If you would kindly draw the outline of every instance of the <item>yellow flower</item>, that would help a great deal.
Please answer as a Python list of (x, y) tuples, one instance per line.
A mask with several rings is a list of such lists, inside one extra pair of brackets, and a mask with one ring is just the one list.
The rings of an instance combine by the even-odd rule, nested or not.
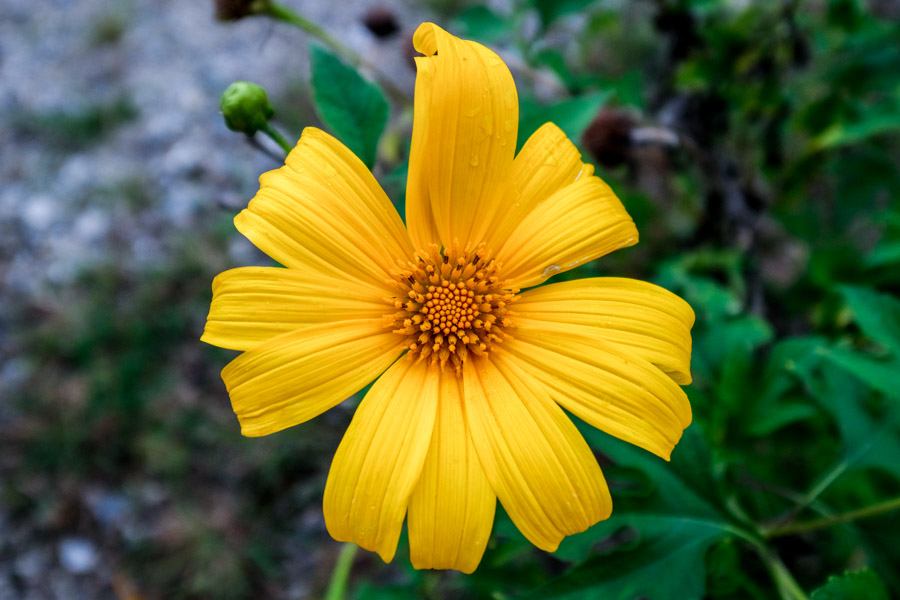
[(261, 436), (302, 423), (333, 407), (373, 380), (334, 457), (324, 495), (324, 518), (331, 536), (377, 552), (386, 562), (393, 558), (405, 517), (414, 567), (474, 571), (491, 532), (497, 498), (524, 536), (541, 549), (553, 552), (564, 538), (610, 516), (611, 496), (593, 453), (562, 408), (590, 424), (667, 459), (692, 416), (681, 386), (690, 382), (692, 309), (681, 299), (656, 285), (623, 278), (590, 278), (534, 287), (553, 275), (637, 242), (637, 229), (618, 199), (555, 124), (542, 125), (515, 156), (518, 116), (517, 92), (508, 68), (493, 51), (426, 22), (414, 34), (418, 71), (406, 206), (406, 228), (372, 174), (344, 145), (321, 130), (307, 127), (282, 168), (261, 175), (259, 193), (235, 219), (237, 229), (284, 267), (246, 267), (229, 270), (214, 279), (212, 305), (202, 340), (243, 352), (221, 372), (244, 435)]

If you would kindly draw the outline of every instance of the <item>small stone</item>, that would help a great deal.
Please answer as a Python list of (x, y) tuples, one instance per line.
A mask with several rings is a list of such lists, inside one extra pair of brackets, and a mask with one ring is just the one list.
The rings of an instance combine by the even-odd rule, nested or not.
[(70, 537), (62, 540), (59, 545), (58, 552), (59, 561), (64, 568), (71, 573), (76, 574), (85, 574), (95, 569), (99, 560), (98, 554), (93, 543), (85, 538), (75, 537)]
[(27, 581), (34, 580), (47, 570), (47, 558), (44, 553), (39, 549), (34, 549), (22, 553), (15, 558), (14, 567), (14, 571), (18, 576)]

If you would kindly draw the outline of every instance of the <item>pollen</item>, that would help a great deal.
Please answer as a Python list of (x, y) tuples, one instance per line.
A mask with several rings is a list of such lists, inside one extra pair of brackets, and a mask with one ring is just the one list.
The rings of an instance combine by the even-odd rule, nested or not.
[(420, 252), (416, 258), (401, 268), (394, 283), (399, 294), (389, 300), (395, 311), (386, 317), (393, 332), (406, 337), (409, 359), (427, 361), (460, 374), (463, 363), (472, 356), (481, 356), (489, 353), (494, 345), (502, 342), (511, 323), (507, 313), (508, 308), (516, 299), (517, 290), (505, 288), (496, 261), (488, 257), (483, 246), (470, 251), (432, 247), (426, 252)]

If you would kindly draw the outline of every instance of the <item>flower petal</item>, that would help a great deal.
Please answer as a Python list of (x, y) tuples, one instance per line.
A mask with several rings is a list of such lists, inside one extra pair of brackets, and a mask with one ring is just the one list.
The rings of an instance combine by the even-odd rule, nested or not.
[(344, 145), (323, 131), (311, 127), (306, 129), (281, 168), (263, 174), (260, 178), (261, 187), (247, 208), (235, 217), (235, 226), (259, 248), (278, 262), (290, 268), (308, 269), (338, 277), (350, 277), (382, 288), (395, 269), (397, 259), (408, 260), (412, 255), (412, 247), (401, 220), (387, 197), (365, 165)]
[(212, 345), (235, 350), (248, 350), (267, 340), (309, 324), (358, 319), (375, 319), (388, 312), (390, 307), (383, 300), (383, 290), (344, 278), (335, 278), (302, 270), (271, 267), (240, 267), (225, 271), (216, 276), (212, 283), (213, 296), (208, 317), (201, 340)]
[(501, 365), (489, 360), (469, 360), (464, 365), (465, 416), (474, 445), (483, 468), (500, 501), (513, 521), (526, 538), (541, 549), (555, 551), (563, 537), (582, 531), (610, 515), (612, 507), (610, 495), (601, 471), (589, 447), (568, 417), (549, 397), (546, 390), (523, 372), (511, 356)]
[(504, 210), (495, 215), (490, 230), (490, 240), (494, 250), (499, 249), (513, 231), (531, 210), (554, 193), (579, 179), (593, 174), (593, 165), (582, 163), (580, 152), (559, 127), (549, 121), (536, 130), (527, 140), (513, 162), (508, 193), (512, 199)]
[[(418, 247), (425, 248), (428, 243), (440, 241), (447, 247), (459, 243), (467, 247), (483, 240), (493, 215), (509, 200), (503, 192), (514, 158), (518, 121), (518, 103), (515, 85), (508, 68), (495, 53), (482, 45), (455, 37), (432, 23), (423, 23), (413, 36), (414, 48), (427, 56), (416, 58), (418, 70), (406, 213), (412, 238)], [(441, 240), (433, 239), (436, 232)]]
[(462, 390), (456, 375), (444, 373), (441, 378), (437, 418), (429, 452), (420, 478), (410, 499), (408, 522), (411, 561), (416, 569), (456, 569), (468, 574), (474, 571), (481, 559), (490, 535), (494, 517), (496, 497), (484, 473), (466, 429), (462, 405)]
[(440, 244), (440, 237), (432, 210), (428, 188), (427, 174), (431, 159), (427, 147), (428, 141), (429, 116), (431, 112), (431, 99), (434, 75), (434, 61), (426, 58), (415, 57), (417, 72), (413, 113), (413, 127), (410, 146), (405, 206), (405, 217), (409, 235), (415, 248), (425, 250), (433, 244)]
[(557, 273), (566, 271), (618, 249), (637, 243), (638, 235), (635, 225), (617, 197), (607, 184), (595, 176), (586, 176), (559, 190), (533, 208), (517, 226), (495, 256), (502, 265), (511, 286), (519, 289), (536, 285)]
[(349, 321), (310, 325), (271, 339), (240, 355), (223, 369), (222, 376), (241, 426), (242, 435), (263, 436), (306, 421), (335, 406), (373, 380), (397, 358), (404, 347), (399, 336), (383, 329), (381, 319), (360, 319)]
[(677, 383), (685, 385), (690, 383), (691, 336), (690, 331), (694, 321), (694, 313), (690, 306), (678, 296), (661, 287), (643, 281), (621, 278), (589, 278), (551, 284), (524, 292), (510, 314), (514, 321), (530, 328), (539, 328), (545, 323), (601, 339), (624, 354), (635, 355), (657, 366), (671, 376)]
[(438, 400), (439, 377), (436, 368), (402, 359), (393, 365), (372, 387), (359, 406), (333, 460), (324, 493), (324, 517), (329, 534), (337, 540), (353, 542), (364, 548), (377, 552), (386, 563), (393, 559), (410, 495), (419, 477), (430, 445)]
[(528, 365), (533, 377), (547, 386), (553, 399), (586, 422), (619, 438), (648, 450), (667, 460), (691, 419), (691, 408), (684, 391), (665, 373), (637, 355), (624, 353), (600, 339), (590, 327), (584, 326), (581, 331), (554, 323), (524, 320), (515, 327), (513, 336), (504, 341), (503, 348), (493, 359), (500, 365), (512, 359)]

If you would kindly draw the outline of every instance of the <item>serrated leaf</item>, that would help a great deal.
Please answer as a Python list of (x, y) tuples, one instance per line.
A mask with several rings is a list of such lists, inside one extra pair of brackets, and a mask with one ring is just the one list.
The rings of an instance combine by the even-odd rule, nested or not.
[(643, 533), (636, 546), (627, 550), (593, 556), (535, 593), (531, 598), (604, 600), (611, 598), (631, 599), (648, 598), (655, 600), (703, 598), (706, 578), (704, 560), (707, 549), (724, 535), (721, 529), (686, 520), (646, 517), (634, 517), (629, 520)]
[[(718, 509), (708, 450), (698, 428), (690, 428), (673, 454), (673, 461), (668, 464), (649, 454), (591, 428), (583, 429), (592, 446), (615, 461), (606, 471), (616, 503), (612, 517), (583, 533), (564, 540), (556, 554), (559, 559), (578, 562), (571, 570), (533, 593), (534, 598), (640, 598), (667, 599), (698, 598), (703, 596), (706, 580), (704, 559), (706, 552), (713, 543), (738, 532)], [(652, 494), (631, 496), (618, 493), (619, 482), (618, 471), (623, 468), (641, 471), (655, 488)], [(595, 550), (624, 528), (633, 533), (634, 541), (625, 547), (620, 544), (605, 552)]]
[(869, 569), (863, 569), (858, 571), (846, 572), (841, 575), (829, 577), (825, 585), (813, 591), (811, 595), (811, 600), (888, 600), (889, 596), (886, 587), (877, 574)]
[(357, 70), (346, 64), (332, 52), (314, 44), (311, 49), (311, 81), (314, 105), (321, 120), (332, 132), (370, 168), (375, 162), (378, 144), (387, 122), (389, 114), (389, 104), (380, 86), (362, 77)]
[(861, 538), (869, 563), (882, 579), (893, 595), (891, 597), (895, 598), (900, 597), (900, 574), (896, 567), (900, 562), (900, 546), (896, 541), (896, 532), (900, 530), (900, 512), (894, 511), (865, 519), (859, 520), (854, 523), (856, 530), (861, 534)]

